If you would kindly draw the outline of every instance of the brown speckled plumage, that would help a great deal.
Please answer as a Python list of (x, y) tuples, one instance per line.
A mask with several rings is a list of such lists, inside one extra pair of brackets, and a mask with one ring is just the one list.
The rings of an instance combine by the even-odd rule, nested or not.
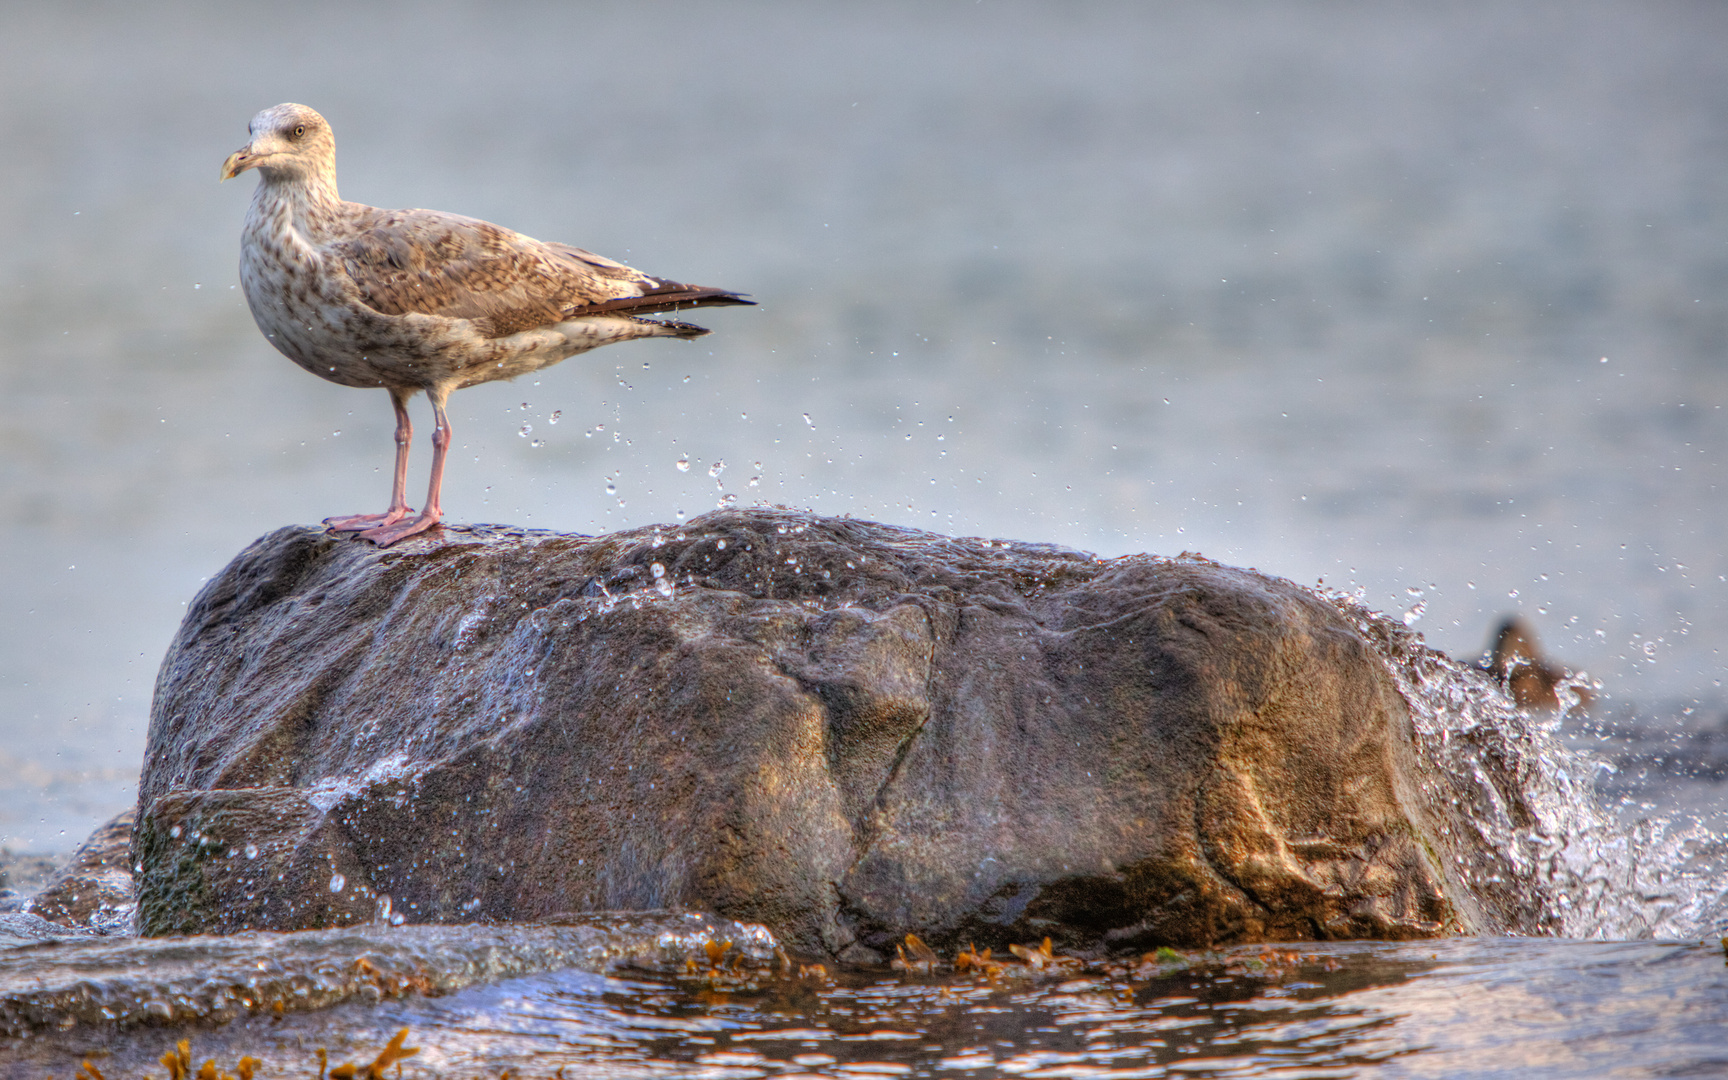
[[(336, 187), (333, 135), (323, 117), (305, 105), (285, 104), (261, 111), (250, 124), (251, 142), (223, 163), (223, 179), (256, 167), (261, 176), (242, 230), (241, 282), (256, 323), (276, 348), (312, 373), (346, 386), (387, 389), (396, 412), (398, 446), (392, 505), (385, 513), (328, 520), (333, 528), (358, 532), (382, 546), (433, 526), (441, 514), (438, 497), (449, 434), (444, 404), (453, 389), (532, 372), (593, 348), (638, 337), (698, 337), (709, 331), (686, 323), (645, 319), (643, 315), (706, 306), (752, 303), (735, 292), (662, 280), (576, 247), (540, 241), (484, 221), (428, 210), (385, 210), (339, 199)], [(426, 506), (410, 521), (404, 492), (410, 428), (405, 403), (416, 391), (428, 394), (435, 416), (433, 473)]]

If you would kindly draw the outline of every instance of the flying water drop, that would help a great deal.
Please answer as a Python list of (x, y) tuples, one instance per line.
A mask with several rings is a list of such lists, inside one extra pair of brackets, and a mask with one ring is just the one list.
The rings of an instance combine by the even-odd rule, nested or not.
[(1406, 592), (1414, 601), (1413, 605), (1405, 611), (1402, 617), (1404, 623), (1407, 627), (1412, 626), (1422, 618), (1426, 609), (1424, 590), (1416, 587), (1407, 587)]

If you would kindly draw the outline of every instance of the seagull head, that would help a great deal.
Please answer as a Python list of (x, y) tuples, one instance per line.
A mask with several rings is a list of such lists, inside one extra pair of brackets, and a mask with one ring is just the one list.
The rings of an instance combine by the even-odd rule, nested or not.
[(297, 180), (329, 177), (333, 181), (334, 163), (334, 139), (329, 125), (319, 113), (303, 104), (285, 103), (260, 111), (249, 124), (250, 142), (225, 159), (219, 179), (226, 180), (253, 168), (261, 169), (267, 180)]

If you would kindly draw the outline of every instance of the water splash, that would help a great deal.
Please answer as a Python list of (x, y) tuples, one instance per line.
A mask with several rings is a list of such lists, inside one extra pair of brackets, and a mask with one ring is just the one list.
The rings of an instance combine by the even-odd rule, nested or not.
[(1484, 847), (1454, 852), (1468, 881), (1485, 894), (1509, 895), (1514, 882), (1531, 882), (1535, 895), (1517, 898), (1539, 910), (1537, 931), (1590, 939), (1688, 939), (1719, 931), (1728, 915), (1728, 869), (1722, 862), (1722, 844), (1696, 823), (1654, 818), (1625, 827), (1602, 805), (1593, 778), (1610, 766), (1592, 755), (1565, 745), (1559, 737), (1560, 717), (1579, 704), (1578, 679), (1560, 688), (1562, 711), (1546, 718), (1521, 710), (1487, 674), (1427, 647), (1419, 632), (1363, 605), (1362, 594), (1319, 589), (1379, 650), (1413, 715), (1416, 750), (1425, 768), (1424, 793), (1438, 813), (1471, 821)]
[(1422, 618), (1426, 611), (1425, 590), (1413, 586), (1406, 589), (1406, 593), (1412, 599), (1412, 605), (1403, 613), (1403, 622), (1407, 627), (1411, 627)]

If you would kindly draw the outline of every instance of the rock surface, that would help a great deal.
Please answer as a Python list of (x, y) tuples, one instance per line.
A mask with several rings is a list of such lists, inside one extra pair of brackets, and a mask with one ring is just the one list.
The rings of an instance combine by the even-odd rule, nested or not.
[(864, 522), (764, 509), (716, 512), (683, 525), (592, 537), (455, 526), (384, 549), (308, 527), (284, 528), (255, 542), (197, 596), (164, 662), (157, 685), (133, 845), (141, 930), (152, 934), (322, 927), (387, 917), (415, 922), (529, 921), (555, 912), (690, 907), (767, 925), (795, 950), (853, 960), (881, 959), (907, 931), (940, 948), (1052, 937), (1068, 949), (1521, 930), (1513, 904), (1464, 887), (1468, 831), (1436, 815), (1444, 800), (1422, 790), (1406, 705), (1373, 648), (1326, 600), (1288, 582), (1190, 557), (1103, 559), (1051, 546), (959, 539)]
[(96, 830), (23, 906), (25, 911), (58, 925), (109, 932), (122, 931), (128, 927), (133, 909), (133, 881), (129, 860), (129, 848), (135, 825), (135, 811), (127, 810)]

